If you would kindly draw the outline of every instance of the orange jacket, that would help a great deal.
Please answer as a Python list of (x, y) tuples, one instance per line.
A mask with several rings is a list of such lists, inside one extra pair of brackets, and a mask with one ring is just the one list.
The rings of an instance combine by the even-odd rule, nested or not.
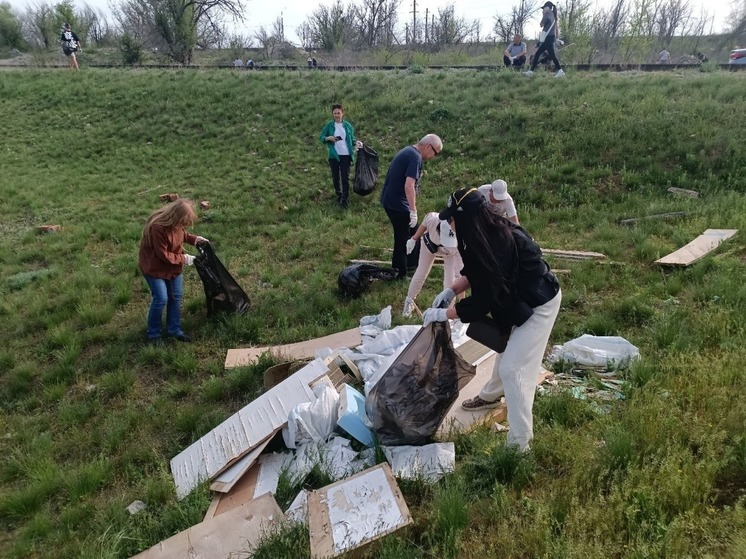
[(150, 240), (144, 237), (141, 241), (139, 255), (139, 267), (143, 274), (160, 279), (173, 279), (181, 273), (185, 260), (182, 246), (184, 242), (195, 246), (196, 236), (179, 227), (172, 227), (168, 228), (160, 225), (152, 225), (150, 229)]

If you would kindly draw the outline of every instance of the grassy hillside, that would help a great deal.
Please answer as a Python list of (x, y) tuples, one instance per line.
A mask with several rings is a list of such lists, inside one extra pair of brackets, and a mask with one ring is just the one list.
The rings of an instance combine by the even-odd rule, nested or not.
[[(560, 277), (565, 299), (550, 343), (561, 343), (582, 333), (622, 335), (640, 347), (644, 359), (626, 375), (625, 398), (603, 413), (566, 393), (537, 399), (535, 450), (523, 458), (504, 449), (504, 436), (481, 431), (457, 439), (457, 473), (438, 486), (402, 485), (414, 515), (415, 527), (389, 537), (371, 557), (599, 557), (743, 557), (746, 553), (746, 405), (743, 400), (745, 349), (746, 110), (743, 73), (597, 74), (527, 79), (520, 74), (464, 71), (331, 74), (310, 72), (94, 71), (0, 71), (0, 107), (4, 132), (0, 142), (0, 332), (0, 556), (11, 558), (127, 557), (202, 519), (210, 499), (205, 487), (177, 504), (167, 460), (256, 396), (264, 366), (223, 371), (224, 351), (235, 346), (295, 341), (343, 330), (391, 303), (397, 317), (407, 288), (401, 284), (378, 285), (360, 300), (340, 301), (335, 277), (350, 258), (382, 258), (392, 232), (376, 195), (352, 199), (349, 211), (336, 209), (319, 132), (333, 102), (343, 102), (359, 136), (381, 153), (383, 171), (398, 149), (431, 131), (444, 138), (444, 154), (425, 165), (419, 213), (440, 208), (450, 190), (506, 178), (523, 223), (543, 247), (601, 251), (615, 264), (550, 262), (571, 272)], [(136, 267), (141, 226), (165, 192), (212, 202), (192, 231), (205, 236), (253, 300), (249, 317), (207, 319), (200, 280), (193, 269), (186, 269), (183, 317), (195, 344), (146, 347), (143, 340), (149, 293)], [(738, 228), (742, 232), (711, 257), (685, 270), (660, 270), (653, 262), (709, 228)], [(267, 542), (258, 557), (308, 557), (307, 537), (297, 528)], [(676, 211), (690, 212), (680, 221), (644, 221), (633, 227), (618, 226), (619, 219)], [(665, 192), (669, 186), (698, 190), (701, 199), (676, 198)], [(435, 271), (420, 298), (425, 305), (441, 288)], [(123, 508), (136, 498), (149, 503), (145, 512), (131, 518)], [(50, 235), (34, 232), (39, 224), (60, 224), (64, 230)]]

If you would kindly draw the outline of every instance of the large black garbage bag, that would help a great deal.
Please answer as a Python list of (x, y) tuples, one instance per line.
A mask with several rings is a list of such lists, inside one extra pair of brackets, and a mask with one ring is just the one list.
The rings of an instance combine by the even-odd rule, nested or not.
[(204, 243), (197, 246), (200, 253), (195, 259), (194, 264), (201, 279), (204, 287), (207, 303), (208, 315), (220, 312), (243, 314), (248, 311), (250, 304), (249, 298), (217, 257), (210, 243)]
[(345, 296), (354, 298), (360, 296), (363, 292), (367, 291), (371, 283), (375, 280), (382, 280), (387, 281), (397, 279), (398, 271), (392, 268), (385, 268), (369, 264), (355, 264), (346, 267), (340, 273), (338, 277), (338, 285), (340, 293)]
[(357, 151), (353, 191), (363, 197), (372, 193), (375, 187), (377, 180), (379, 165), (379, 158), (377, 152), (367, 145), (365, 143), (362, 148)]
[(457, 353), (452, 344), (448, 321), (434, 323), (421, 329), (372, 389), (366, 399), (366, 411), (381, 444), (386, 445), (422, 445), (430, 442), (462, 388), (474, 377), (476, 370)]

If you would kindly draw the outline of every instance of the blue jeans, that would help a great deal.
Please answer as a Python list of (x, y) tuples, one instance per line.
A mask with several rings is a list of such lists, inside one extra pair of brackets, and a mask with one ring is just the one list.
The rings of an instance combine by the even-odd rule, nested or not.
[(183, 276), (181, 274), (170, 280), (166, 280), (144, 275), (145, 279), (149, 286), (153, 297), (148, 315), (147, 337), (150, 339), (161, 338), (162, 311), (166, 306), (166, 313), (167, 333), (172, 336), (180, 336), (184, 334), (181, 327), (180, 308), (183, 292)]

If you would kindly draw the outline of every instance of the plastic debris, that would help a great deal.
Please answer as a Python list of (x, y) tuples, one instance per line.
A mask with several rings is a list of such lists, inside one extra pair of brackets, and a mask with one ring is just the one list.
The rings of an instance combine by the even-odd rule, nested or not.
[(138, 513), (147, 508), (147, 504), (140, 500), (136, 500), (126, 507), (127, 512), (131, 514), (129, 515), (134, 515)]
[(431, 483), (438, 481), (445, 473), (452, 473), (455, 468), (455, 445), (451, 442), (437, 443), (421, 446), (387, 446), (381, 447), (396, 477), (403, 479), (423, 479)]
[(614, 336), (596, 336), (585, 334), (562, 345), (554, 346), (548, 358), (549, 363), (556, 363), (562, 361), (579, 366), (596, 367), (612, 370), (627, 367), (632, 360), (639, 359), (640, 355), (639, 349), (622, 337)]

